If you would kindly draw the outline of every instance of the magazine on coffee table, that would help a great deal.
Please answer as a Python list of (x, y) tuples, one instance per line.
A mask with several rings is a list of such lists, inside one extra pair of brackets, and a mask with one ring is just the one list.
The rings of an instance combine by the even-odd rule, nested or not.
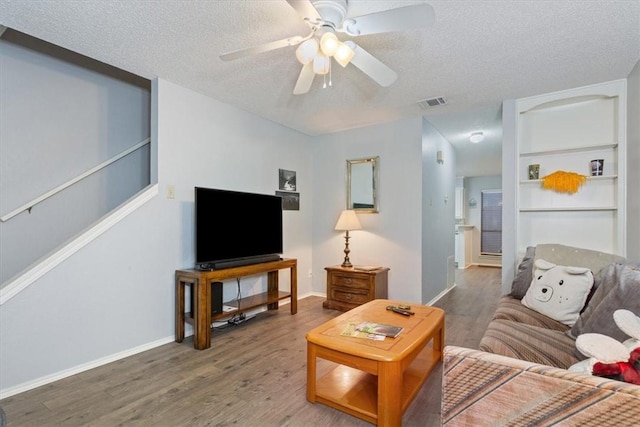
[(355, 330), (366, 333), (379, 335), (383, 335), (389, 337), (395, 338), (402, 332), (403, 328), (398, 326), (391, 325), (385, 324), (369, 321), (364, 321), (357, 325), (356, 324)]

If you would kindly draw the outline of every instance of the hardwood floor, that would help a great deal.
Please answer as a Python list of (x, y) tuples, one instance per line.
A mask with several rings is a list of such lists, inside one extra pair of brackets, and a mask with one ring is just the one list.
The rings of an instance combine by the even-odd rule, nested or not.
[[(323, 297), (310, 297), (299, 301), (298, 315), (291, 316), (285, 307), (277, 312), (265, 312), (240, 326), (214, 331), (212, 348), (201, 351), (194, 350), (192, 338), (187, 338), (182, 344), (170, 343), (125, 359), (1, 400), (0, 407), (6, 412), (7, 426), (151, 426), (366, 426), (370, 424), (321, 404), (312, 404), (306, 401), (306, 331), (341, 313), (322, 308)], [(477, 346), (494, 310), (500, 294), (500, 268), (472, 267), (456, 272), (456, 287), (435, 304), (446, 311), (445, 344), (472, 347)], [(440, 426), (440, 391), (442, 370), (440, 365), (432, 374), (403, 417), (403, 426)], [(322, 371), (323, 363), (319, 360), (318, 371)]]

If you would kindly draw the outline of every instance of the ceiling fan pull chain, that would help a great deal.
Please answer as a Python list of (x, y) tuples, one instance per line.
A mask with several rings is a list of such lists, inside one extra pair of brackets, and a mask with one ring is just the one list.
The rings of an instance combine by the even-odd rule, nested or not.
[(331, 88), (332, 84), (332, 62), (330, 57), (329, 59), (329, 85)]
[(323, 77), (323, 88), (326, 88), (327, 87), (326, 80), (326, 74), (324, 74)]

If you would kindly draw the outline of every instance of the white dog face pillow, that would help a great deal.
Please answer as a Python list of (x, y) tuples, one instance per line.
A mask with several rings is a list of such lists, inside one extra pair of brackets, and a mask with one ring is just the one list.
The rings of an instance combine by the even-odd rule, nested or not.
[(532, 283), (522, 300), (522, 304), (540, 313), (567, 325), (572, 326), (577, 320), (593, 285), (594, 279), (593, 273), (587, 268), (563, 266), (559, 266), (539, 258), (535, 263)]

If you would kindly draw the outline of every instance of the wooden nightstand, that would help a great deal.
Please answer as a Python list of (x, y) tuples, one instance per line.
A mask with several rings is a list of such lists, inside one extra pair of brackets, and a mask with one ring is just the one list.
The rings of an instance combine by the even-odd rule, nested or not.
[(327, 272), (327, 300), (323, 302), (323, 307), (343, 311), (347, 311), (358, 306), (374, 299), (387, 299), (388, 275), (389, 268), (383, 267), (374, 270), (368, 271), (359, 270), (353, 267), (347, 268), (339, 266), (324, 267)]

